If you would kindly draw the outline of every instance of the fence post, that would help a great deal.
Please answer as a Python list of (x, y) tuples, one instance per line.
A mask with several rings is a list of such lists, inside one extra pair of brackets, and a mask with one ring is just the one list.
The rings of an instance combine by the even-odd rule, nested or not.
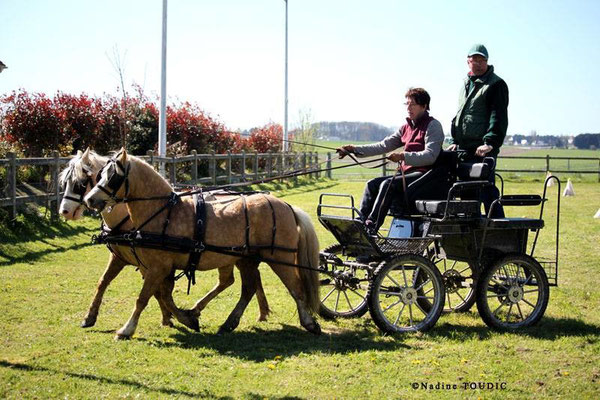
[(317, 171), (316, 173), (316, 177), (318, 180), (321, 176), (320, 172), (319, 153), (317, 152), (315, 152), (315, 167)]
[(227, 183), (231, 184), (232, 182), (232, 158), (231, 151), (228, 150), (227, 153)]
[[(281, 175), (283, 172), (285, 161), (285, 153), (283, 152), (277, 155), (276, 175)], [(281, 178), (278, 182), (282, 182)]]
[(327, 169), (326, 173), (326, 177), (330, 179), (332, 178), (332, 172), (331, 167), (332, 169), (332, 163), (331, 152), (327, 152), (327, 156), (326, 169)]
[(242, 181), (246, 181), (246, 154), (245, 150), (242, 150), (242, 154), (241, 171), (241, 179)]
[(54, 162), (53, 165), (54, 166), (53, 171), (52, 178), (54, 182), (54, 189), (55, 207), (53, 207), (53, 211), (51, 208), (51, 214), (53, 218), (57, 218), (59, 214), (60, 202), (60, 186), (58, 180), (60, 168), (60, 157), (59, 152), (55, 150), (53, 153)]
[(259, 158), (258, 153), (256, 150), (254, 153), (254, 167), (253, 165), (254, 173), (254, 179), (257, 180), (259, 179)]
[(599, 157), (598, 164), (598, 182), (600, 182), (600, 159)]
[(546, 156), (546, 175), (550, 169), (550, 156), (548, 153)]
[(271, 177), (272, 175), (272, 166), (273, 168), (272, 161), (272, 152), (273, 151), (269, 150), (267, 158), (267, 177)]
[(211, 157), (209, 162), (210, 164), (210, 173), (212, 180), (213, 185), (216, 185), (217, 183), (216, 163), (216, 159), (215, 150), (211, 151)]
[(192, 170), (192, 180), (194, 185), (198, 184), (197, 183), (198, 177), (198, 166), (197, 151), (193, 149), (191, 153), (193, 157)]
[(171, 155), (171, 172), (170, 170), (171, 184), (173, 186), (175, 186), (176, 182), (176, 160), (175, 155)]
[(154, 154), (152, 150), (148, 150), (147, 153), (147, 154), (149, 158), (149, 163), (154, 169), (153, 157), (154, 159)]
[(15, 219), (17, 215), (16, 204), (16, 186), (17, 176), (16, 155), (12, 152), (8, 152), (7, 157), (9, 161), (9, 168), (7, 176), (8, 180), (9, 188), (9, 196), (12, 201), (10, 209), (10, 215), (11, 219)]
[(382, 174), (383, 176), (387, 176), (387, 162), (382, 165)]
[[(299, 158), (298, 153), (294, 152), (293, 155), (293, 164), (292, 168), (294, 172), (297, 172), (299, 169)], [(294, 179), (294, 183), (297, 183), (298, 181), (298, 176), (299, 175), (295, 174)]]
[(303, 152), (302, 157), (302, 168), (303, 172), (306, 172), (307, 168), (307, 156), (306, 152)]

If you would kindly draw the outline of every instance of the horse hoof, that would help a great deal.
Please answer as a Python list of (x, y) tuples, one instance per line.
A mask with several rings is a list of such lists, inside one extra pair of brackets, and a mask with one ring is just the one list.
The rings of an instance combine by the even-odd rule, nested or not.
[(187, 325), (189, 328), (196, 332), (199, 332), (200, 330), (199, 322), (198, 319), (194, 319), (190, 321), (189, 325)]
[(129, 340), (131, 336), (120, 334), (117, 333), (114, 338), (115, 341), (125, 340)]
[(170, 320), (163, 320), (162, 322), (162, 326), (164, 327), (168, 327), (173, 328), (174, 326), (173, 322)]
[(86, 318), (81, 322), (80, 327), (82, 328), (86, 328), (94, 326), (96, 321), (96, 318)]
[(227, 334), (233, 331), (233, 328), (224, 325), (222, 326), (221, 326), (217, 332), (217, 335), (222, 335)]
[(321, 334), (321, 330), (320, 326), (316, 321), (315, 323), (309, 324), (305, 327), (309, 332), (315, 334), (315, 335), (319, 335)]

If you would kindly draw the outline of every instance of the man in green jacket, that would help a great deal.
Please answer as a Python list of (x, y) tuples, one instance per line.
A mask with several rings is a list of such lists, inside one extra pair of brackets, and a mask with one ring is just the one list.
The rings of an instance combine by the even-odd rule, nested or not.
[[(451, 130), (452, 140), (448, 150), (460, 150), (465, 152), (462, 158), (466, 161), (478, 161), (485, 157), (491, 157), (496, 158), (506, 135), (508, 123), (507, 109), (509, 100), (508, 87), (504, 80), (494, 73), (494, 67), (488, 64), (488, 52), (485, 46), (481, 44), (475, 44), (469, 51), (467, 61), (469, 72), (460, 91), (459, 109), (452, 122)], [(492, 202), (499, 197), (499, 192), (495, 185), (484, 188), (481, 196), (487, 213)], [(492, 218), (504, 218), (504, 213), (501, 206), (495, 206), (492, 214)], [(494, 185), (494, 174), (492, 170), (490, 180)]]

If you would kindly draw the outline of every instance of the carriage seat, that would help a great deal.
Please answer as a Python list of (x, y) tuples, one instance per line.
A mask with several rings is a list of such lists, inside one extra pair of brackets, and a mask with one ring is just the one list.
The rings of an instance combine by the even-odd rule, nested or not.
[[(459, 163), (456, 169), (456, 180), (451, 189), (445, 194), (450, 195), (444, 200), (416, 200), (415, 205), (418, 212), (427, 216), (436, 217), (451, 216), (474, 217), (480, 216), (481, 205), (481, 201), (471, 199), (472, 195), (464, 199), (456, 200), (457, 195), (461, 195), (462, 190), (465, 189), (472, 191), (480, 190), (483, 186), (491, 184), (488, 179), (493, 170), (493, 159), (484, 159), (484, 162), (467, 162)], [(475, 198), (479, 198), (478, 194)]]
[(442, 217), (446, 212), (447, 207), (447, 215), (472, 217), (479, 216), (481, 207), (480, 202), (476, 200), (417, 200), (415, 203), (417, 211), (423, 215), (435, 217)]

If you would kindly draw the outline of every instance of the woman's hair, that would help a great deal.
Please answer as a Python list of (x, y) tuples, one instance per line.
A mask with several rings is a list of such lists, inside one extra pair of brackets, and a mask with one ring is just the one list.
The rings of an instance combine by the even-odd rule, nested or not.
[(431, 108), (429, 106), (430, 102), (430, 96), (425, 89), (421, 88), (409, 88), (405, 95), (406, 98), (410, 98), (414, 100), (418, 105), (424, 106), (427, 111)]

